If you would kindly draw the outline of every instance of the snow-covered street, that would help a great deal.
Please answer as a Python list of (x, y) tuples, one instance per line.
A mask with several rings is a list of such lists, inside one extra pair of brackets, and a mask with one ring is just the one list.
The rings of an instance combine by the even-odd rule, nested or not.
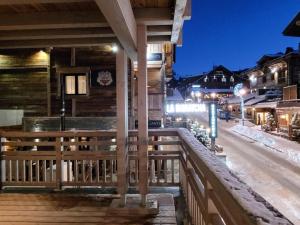
[[(216, 143), (223, 146), (224, 151), (227, 156), (227, 166), (242, 179), (246, 183), (258, 193), (261, 195), (290, 220), (295, 224), (300, 225), (300, 144), (267, 134), (260, 131), (255, 128), (243, 127), (232, 120), (229, 122), (218, 120), (218, 136)], [(207, 125), (207, 114), (201, 114), (190, 116), (191, 119), (196, 120), (201, 124)]]

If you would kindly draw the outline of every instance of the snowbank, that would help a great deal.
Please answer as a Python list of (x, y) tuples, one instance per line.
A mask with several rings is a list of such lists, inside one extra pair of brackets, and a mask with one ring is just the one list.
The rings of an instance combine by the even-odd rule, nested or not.
[(238, 133), (251, 139), (255, 141), (268, 147), (267, 150), (272, 151), (279, 156), (285, 159), (298, 166), (300, 166), (300, 144), (284, 139), (285, 138), (276, 137), (263, 131), (257, 129), (257, 127), (253, 127), (243, 126), (239, 124), (240, 125), (232, 126), (231, 131)]

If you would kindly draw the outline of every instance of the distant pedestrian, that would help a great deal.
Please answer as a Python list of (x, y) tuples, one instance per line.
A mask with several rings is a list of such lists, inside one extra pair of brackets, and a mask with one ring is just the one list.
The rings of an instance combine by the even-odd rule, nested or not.
[(227, 123), (229, 120), (229, 112), (227, 111), (225, 113), (225, 117)]

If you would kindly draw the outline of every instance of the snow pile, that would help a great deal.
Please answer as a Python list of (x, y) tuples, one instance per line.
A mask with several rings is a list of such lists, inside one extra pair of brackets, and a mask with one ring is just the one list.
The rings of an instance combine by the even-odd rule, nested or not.
[(233, 126), (230, 130), (247, 137), (255, 141), (268, 147), (270, 148), (265, 148), (274, 152), (279, 156), (293, 163), (300, 164), (300, 145), (295, 142), (290, 141), (282, 138), (273, 136), (267, 133), (257, 129), (257, 127), (253, 127), (243, 126), (239, 124), (240, 125)]

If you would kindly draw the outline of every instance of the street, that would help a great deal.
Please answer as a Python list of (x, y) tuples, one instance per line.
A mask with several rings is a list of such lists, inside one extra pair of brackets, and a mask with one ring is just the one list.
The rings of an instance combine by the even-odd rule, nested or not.
[[(216, 143), (223, 146), (224, 151), (227, 156), (227, 160), (226, 163), (229, 168), (254, 190), (262, 196), (290, 220), (295, 224), (300, 224), (300, 165), (296, 166), (288, 161), (275, 155), (272, 151), (266, 150), (267, 147), (255, 141), (230, 131), (230, 127), (231, 127), (237, 124), (232, 120), (228, 122), (222, 120), (218, 120), (218, 136)], [(207, 126), (208, 123), (206, 113), (188, 116), (191, 119), (196, 120), (201, 124)]]

